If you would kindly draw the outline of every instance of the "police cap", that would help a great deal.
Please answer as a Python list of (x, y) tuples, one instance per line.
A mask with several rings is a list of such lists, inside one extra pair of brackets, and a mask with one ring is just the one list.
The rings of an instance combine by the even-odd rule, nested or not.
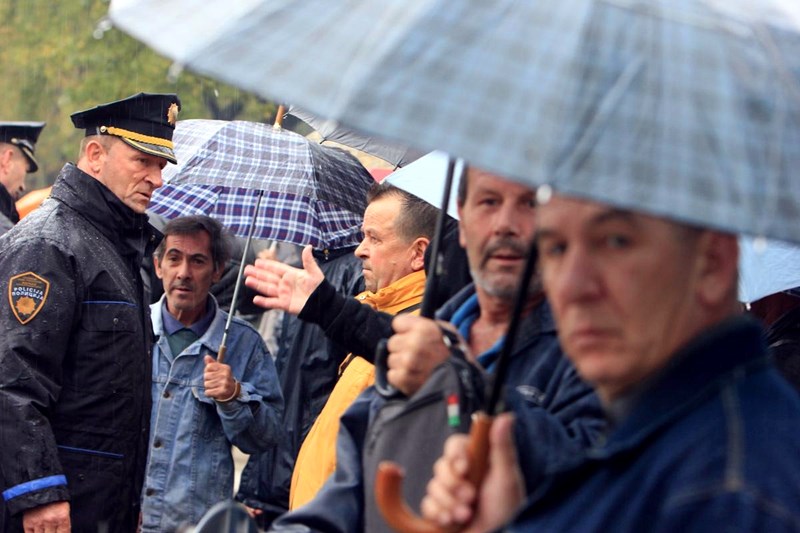
[(34, 157), (35, 145), (41, 132), (45, 125), (45, 122), (0, 122), (0, 142), (11, 144), (17, 146), (22, 152), (28, 161), (29, 165), (28, 172), (34, 172), (38, 170), (38, 163)]
[(174, 94), (159, 94), (139, 93), (124, 99), (100, 105), (71, 115), (72, 121), (76, 128), (85, 129), (86, 136), (95, 135), (115, 135), (134, 148), (148, 154), (159, 156), (173, 163), (177, 163), (172, 140), (178, 113), (181, 106), (179, 98)]

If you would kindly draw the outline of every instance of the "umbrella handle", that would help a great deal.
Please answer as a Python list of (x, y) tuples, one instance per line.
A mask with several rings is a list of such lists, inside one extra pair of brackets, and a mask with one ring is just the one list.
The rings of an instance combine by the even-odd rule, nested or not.
[(217, 355), (216, 361), (219, 363), (223, 363), (226, 355), (227, 348), (225, 344), (224, 344), (222, 345), (221, 345)]
[[(396, 531), (414, 533), (452, 533), (461, 529), (457, 527), (445, 528), (425, 519), (414, 513), (404, 500), (402, 486), (404, 474), (398, 465), (389, 461), (384, 461), (379, 464), (375, 484), (375, 496), (378, 507), (387, 524)], [(470, 468), (468, 479), (478, 488), (482, 482), (488, 468), (488, 437), (493, 418), (482, 412), (478, 412), (473, 415), (472, 425), (470, 430), (468, 452)]]

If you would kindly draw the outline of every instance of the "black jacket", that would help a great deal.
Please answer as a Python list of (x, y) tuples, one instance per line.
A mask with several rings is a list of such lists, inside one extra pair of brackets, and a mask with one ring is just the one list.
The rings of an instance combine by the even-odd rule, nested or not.
[(134, 531), (137, 523), (149, 432), (152, 330), (139, 270), (145, 250), (149, 255), (160, 237), (142, 215), (137, 215), (97, 181), (68, 163), (62, 170), (48, 200), (0, 239), (0, 380), (0, 462), (5, 504), (3, 531), (18, 531), (23, 510), (59, 500), (71, 500), (72, 532), (95, 531), (104, 526), (110, 531)]

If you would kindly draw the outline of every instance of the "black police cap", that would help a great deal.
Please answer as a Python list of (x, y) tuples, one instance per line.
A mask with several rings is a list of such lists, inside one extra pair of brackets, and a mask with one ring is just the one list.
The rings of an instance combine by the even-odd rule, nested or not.
[(76, 128), (85, 129), (86, 135), (115, 135), (137, 150), (164, 158), (173, 163), (177, 163), (172, 140), (178, 113), (182, 104), (176, 94), (161, 94), (139, 93), (124, 99), (100, 105), (71, 115), (72, 121)]
[(34, 157), (35, 145), (42, 130), (46, 123), (44, 122), (0, 122), (0, 142), (12, 144), (18, 147), (29, 162), (29, 167), (28, 172), (34, 172), (38, 170), (38, 163)]

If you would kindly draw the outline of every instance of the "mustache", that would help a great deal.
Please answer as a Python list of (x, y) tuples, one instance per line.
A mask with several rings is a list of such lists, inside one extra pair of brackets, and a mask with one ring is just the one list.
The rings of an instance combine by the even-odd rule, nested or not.
[(184, 282), (175, 282), (177, 283), (172, 283), (170, 286), (170, 290), (181, 289), (190, 290), (194, 290), (194, 286), (192, 283)]
[(485, 264), (489, 257), (501, 251), (510, 252), (514, 255), (518, 255), (522, 257), (526, 257), (530, 247), (522, 240), (511, 237), (501, 237), (489, 243), (484, 254), (483, 261)]

